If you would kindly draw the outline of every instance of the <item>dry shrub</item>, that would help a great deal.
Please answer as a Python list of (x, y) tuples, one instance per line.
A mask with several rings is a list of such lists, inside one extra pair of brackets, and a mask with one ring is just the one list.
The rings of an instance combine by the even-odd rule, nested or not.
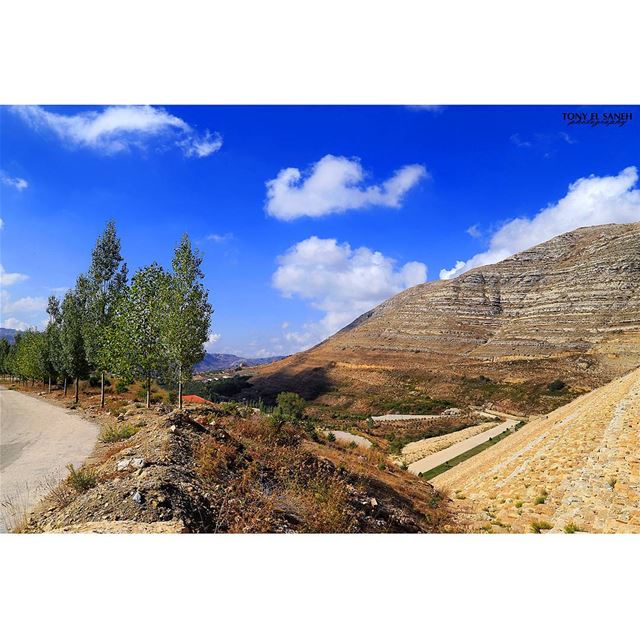
[(52, 478), (47, 478), (44, 482), (44, 487), (47, 492), (45, 500), (57, 508), (63, 508), (72, 502), (76, 494), (72, 488), (66, 480), (60, 482)]
[(13, 495), (5, 496), (0, 503), (0, 518), (6, 530), (15, 533), (23, 533), (27, 531), (29, 518), (31, 509), (30, 506), (30, 500), (31, 492), (27, 486), (25, 490), (17, 492)]
[(357, 522), (348, 501), (348, 493), (344, 482), (335, 476), (325, 478), (316, 478), (310, 481), (301, 493), (300, 497), (306, 506), (303, 531), (311, 533), (345, 533), (357, 531)]
[(198, 475), (205, 480), (209, 481), (218, 482), (224, 480), (230, 473), (243, 464), (243, 458), (241, 450), (236, 446), (230, 443), (224, 442), (219, 442), (211, 436), (207, 435), (201, 438), (194, 450), (195, 470)]

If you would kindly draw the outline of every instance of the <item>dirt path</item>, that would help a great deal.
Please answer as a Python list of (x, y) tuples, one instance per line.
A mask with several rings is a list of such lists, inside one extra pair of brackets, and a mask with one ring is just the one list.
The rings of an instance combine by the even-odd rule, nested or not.
[(640, 369), (633, 372), (581, 397), (549, 414), (527, 424), (515, 434), (432, 480), (436, 487), (449, 490), (462, 521), (473, 530), (529, 532), (535, 523), (543, 523), (553, 531), (578, 530), (593, 532), (640, 532)]
[(345, 431), (335, 430), (327, 430), (327, 433), (332, 433), (336, 440), (345, 442), (350, 443), (352, 442), (359, 446), (366, 448), (370, 448), (372, 445), (371, 441), (366, 438), (362, 436), (356, 435)]
[(46, 489), (45, 484), (59, 480), (67, 474), (66, 465), (70, 463), (79, 466), (91, 452), (96, 442), (99, 427), (70, 411), (18, 392), (0, 387), (0, 533), (8, 529), (36, 504)]
[(425, 414), (386, 414), (388, 415), (372, 416), (371, 419), (375, 422), (385, 422), (408, 421), (425, 420), (430, 421), (438, 419), (444, 416), (436, 414), (431, 415)]
[(399, 463), (403, 462), (409, 465), (417, 461), (448, 448), (471, 437), (484, 432), (497, 426), (495, 421), (482, 423), (439, 436), (426, 438), (408, 443), (402, 450), (401, 456), (398, 456)]
[(517, 420), (508, 419), (492, 428), (466, 439), (438, 452), (414, 462), (408, 466), (408, 470), (416, 475), (430, 470), (468, 451), (511, 428), (517, 424)]

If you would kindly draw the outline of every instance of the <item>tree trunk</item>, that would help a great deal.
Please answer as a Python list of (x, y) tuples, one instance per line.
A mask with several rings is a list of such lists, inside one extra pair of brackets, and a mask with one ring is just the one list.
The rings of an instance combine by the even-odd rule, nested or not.
[(78, 404), (79, 398), (79, 379), (77, 376), (75, 379), (75, 404)]
[(179, 409), (183, 409), (183, 384), (181, 378), (178, 383), (178, 391)]
[(64, 397), (66, 397), (67, 393), (67, 377), (65, 374), (64, 379)]
[(48, 380), (48, 392), (50, 395), (51, 391), (51, 375), (49, 375)]
[(100, 403), (101, 408), (104, 408), (105, 404), (105, 375), (103, 371), (101, 374), (101, 405)]
[(151, 384), (150, 376), (147, 376), (146, 391), (146, 407), (149, 408), (150, 406), (150, 382)]

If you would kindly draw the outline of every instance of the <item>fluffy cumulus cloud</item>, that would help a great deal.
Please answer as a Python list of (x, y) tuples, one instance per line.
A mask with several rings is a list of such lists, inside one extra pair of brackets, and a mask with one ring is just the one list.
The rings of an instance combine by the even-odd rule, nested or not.
[(171, 141), (177, 145), (187, 157), (205, 157), (219, 150), (222, 145), (222, 137), (218, 134), (207, 131), (203, 134), (198, 134), (187, 122), (163, 109), (147, 106), (111, 106), (98, 111), (85, 111), (72, 115), (62, 115), (37, 106), (17, 106), (12, 109), (33, 129), (52, 132), (63, 141), (73, 147), (84, 147), (108, 154), (113, 154), (135, 148), (146, 148), (151, 141), (161, 142)]
[(204, 344), (205, 351), (210, 352), (210, 353), (215, 352), (215, 347), (216, 343), (220, 340), (221, 334), (217, 333), (213, 333), (208, 336), (208, 340)]
[(0, 286), (4, 287), (13, 285), (24, 281), (28, 279), (27, 275), (19, 273), (13, 273), (7, 272), (4, 268), (0, 263)]
[(319, 323), (308, 325), (297, 331), (285, 329), (284, 339), (298, 350), (304, 348), (328, 336), (391, 296), (407, 288), (425, 282), (427, 274), (427, 267), (421, 262), (409, 262), (399, 268), (393, 259), (366, 247), (354, 249), (347, 243), (340, 244), (334, 239), (322, 239), (314, 236), (296, 244), (278, 258), (279, 266), (272, 278), (273, 286), (286, 297), (297, 296), (310, 302), (313, 307), (323, 312), (324, 316)]
[(0, 291), (0, 326), (13, 329), (24, 330), (30, 327), (42, 327), (46, 318), (47, 297), (34, 297), (30, 296), (14, 299), (5, 288)]
[(564, 233), (580, 227), (614, 223), (626, 223), (640, 221), (640, 190), (637, 186), (638, 180), (638, 171), (636, 167), (630, 166), (621, 171), (618, 175), (601, 177), (592, 175), (578, 180), (570, 185), (567, 194), (559, 201), (549, 205), (532, 218), (516, 218), (502, 225), (491, 237), (488, 250), (478, 254), (465, 261), (458, 260), (453, 268), (440, 271), (441, 279), (449, 279), (475, 267), (494, 263)]
[(18, 177), (13, 177), (9, 175), (4, 171), (0, 171), (0, 182), (5, 185), (14, 188), (19, 191), (23, 191), (25, 189), (29, 187), (28, 183), (25, 179)]
[(266, 210), (268, 214), (281, 220), (289, 221), (303, 216), (318, 217), (371, 206), (400, 207), (405, 194), (428, 174), (424, 166), (415, 164), (405, 166), (399, 169), (387, 180), (382, 183), (365, 186), (365, 172), (359, 160), (330, 155), (326, 155), (315, 164), (304, 176), (298, 168), (287, 168), (280, 171), (276, 178), (267, 182), (267, 195)]

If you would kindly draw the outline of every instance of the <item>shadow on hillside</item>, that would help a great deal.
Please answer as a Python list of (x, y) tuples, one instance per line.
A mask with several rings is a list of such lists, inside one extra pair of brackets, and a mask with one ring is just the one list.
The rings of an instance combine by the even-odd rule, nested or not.
[(308, 401), (313, 401), (323, 394), (329, 392), (332, 388), (325, 367), (317, 367), (297, 373), (293, 373), (285, 369), (266, 375), (257, 376), (249, 380), (251, 387), (242, 393), (242, 397), (256, 399), (260, 398), (269, 403), (274, 403), (279, 392), (288, 391), (295, 392)]

